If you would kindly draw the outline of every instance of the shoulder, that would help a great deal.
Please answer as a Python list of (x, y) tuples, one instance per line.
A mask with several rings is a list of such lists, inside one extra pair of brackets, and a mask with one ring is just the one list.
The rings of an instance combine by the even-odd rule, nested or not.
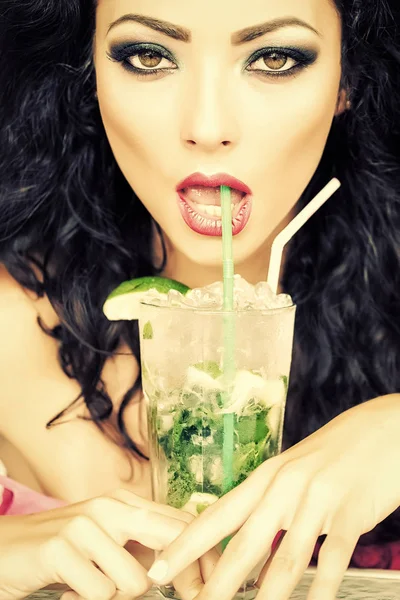
[(36, 368), (43, 355), (47, 355), (49, 350), (56, 343), (50, 337), (44, 333), (38, 323), (38, 317), (42, 318), (46, 324), (53, 327), (56, 323), (52, 322), (53, 313), (47, 314), (41, 303), (43, 299), (37, 299), (34, 294), (24, 289), (10, 274), (4, 266), (0, 264), (0, 376), (4, 385), (5, 381), (11, 377), (23, 372), (27, 374), (32, 368)]
[(3, 264), (0, 263), (0, 335), (8, 329), (14, 332), (15, 337), (19, 332), (23, 333), (23, 327), (30, 323), (35, 324), (35, 331), (37, 326), (37, 319), (40, 316), (48, 327), (54, 327), (58, 322), (58, 318), (48, 299), (46, 298), (39, 298), (32, 292), (23, 288), (11, 275)]
[(19, 331), (22, 332), (22, 325), (26, 325), (29, 321), (35, 321), (37, 317), (37, 312), (32, 301), (29, 296), (22, 287), (10, 274), (7, 270), (4, 265), (0, 264), (0, 336), (4, 339), (4, 335), (13, 331), (15, 336)]
[(78, 395), (80, 389), (76, 381), (71, 380), (63, 373), (58, 356), (59, 348), (58, 342), (43, 331), (38, 322), (39, 316), (47, 327), (54, 327), (57, 323), (51, 322), (52, 314), (47, 305), (49, 301), (45, 299), (37, 299), (34, 295), (23, 288), (7, 271), (4, 267), (0, 265), (0, 379), (1, 383), (0, 402), (0, 431), (7, 439), (11, 430), (22, 430), (21, 417), (34, 428), (35, 423), (46, 423), (56, 414), (71, 403)]

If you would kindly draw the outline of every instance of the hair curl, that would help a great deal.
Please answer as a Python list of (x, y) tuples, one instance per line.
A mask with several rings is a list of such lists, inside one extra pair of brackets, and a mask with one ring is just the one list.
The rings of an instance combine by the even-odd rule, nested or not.
[[(85, 401), (94, 422), (102, 429), (114, 409), (101, 375), (105, 362), (124, 342), (140, 361), (137, 327), (133, 322), (110, 323), (101, 312), (105, 298), (121, 281), (163, 271), (152, 259), (154, 228), (161, 232), (120, 171), (107, 140), (95, 95), (95, 74), (92, 60), (95, 19), (95, 0), (2, 0), (0, 10), (0, 87), (7, 95), (0, 104), (0, 260), (21, 285), (50, 300), (62, 323), (51, 331), (41, 326), (59, 342), (59, 361), (66, 375), (77, 380), (82, 390), (76, 401)], [(285, 420), (284, 449), (293, 445), (348, 408), (374, 397), (400, 391), (400, 320), (397, 295), (400, 288), (400, 199), (399, 136), (400, 76), (399, 11), (394, 0), (335, 0), (343, 21), (343, 84), (350, 96), (352, 109), (334, 120), (322, 161), (298, 204), (301, 209), (333, 175), (341, 180), (342, 188), (295, 237), (289, 246), (283, 284), (298, 306), (292, 370)], [(141, 385), (140, 375), (124, 396), (117, 419), (124, 446), (142, 456), (125, 429), (124, 411)], [(400, 515), (394, 513), (374, 530), (368, 540), (400, 539)], [(47, 427), (57, 424), (68, 408), (53, 419)]]

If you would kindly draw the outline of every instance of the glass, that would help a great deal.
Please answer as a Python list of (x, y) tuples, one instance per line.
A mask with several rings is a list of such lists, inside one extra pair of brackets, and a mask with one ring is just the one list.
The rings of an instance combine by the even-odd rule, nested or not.
[[(139, 323), (143, 389), (148, 411), (153, 497), (154, 501), (199, 514), (210, 504), (245, 480), (247, 476), (265, 460), (281, 452), (284, 416), (292, 352), (296, 306), (256, 312), (252, 310), (228, 312), (176, 307), (162, 307), (142, 303)], [(229, 354), (230, 366), (234, 365), (233, 377), (229, 380), (224, 373), (224, 349), (226, 345), (226, 328), (227, 318), (234, 336), (234, 349)], [(255, 584), (261, 566), (249, 575), (236, 597), (248, 600), (256, 596)], [(179, 598), (172, 586), (160, 588), (165, 597)]]

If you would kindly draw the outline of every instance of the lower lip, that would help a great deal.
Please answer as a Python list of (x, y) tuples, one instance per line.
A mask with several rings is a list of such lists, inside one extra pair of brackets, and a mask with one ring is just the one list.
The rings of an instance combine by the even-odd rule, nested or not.
[[(186, 224), (195, 232), (202, 235), (217, 237), (222, 237), (222, 219), (219, 217), (214, 217), (197, 212), (196, 208), (196, 204), (187, 200), (178, 192), (178, 202), (181, 214)], [(232, 214), (232, 234), (237, 235), (243, 231), (249, 220), (252, 208), (252, 196), (246, 195), (239, 204), (234, 207)]]

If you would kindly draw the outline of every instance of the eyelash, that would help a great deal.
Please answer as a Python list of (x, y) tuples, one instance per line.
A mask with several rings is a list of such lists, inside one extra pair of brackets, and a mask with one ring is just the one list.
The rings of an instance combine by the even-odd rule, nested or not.
[[(246, 63), (246, 69), (249, 72), (257, 73), (268, 78), (293, 77), (301, 70), (309, 66), (315, 62), (317, 55), (314, 51), (307, 49), (272, 47), (261, 49), (254, 53)], [(121, 63), (123, 68), (130, 72), (132, 72), (140, 79), (161, 73), (169, 73), (177, 69), (177, 67), (170, 68), (142, 69), (133, 66), (128, 59), (149, 52), (173, 62), (175, 62), (170, 54), (162, 47), (157, 45), (142, 43), (136, 44), (122, 44), (114, 46), (107, 55), (109, 59), (115, 62)], [(262, 58), (273, 55), (294, 60), (296, 64), (292, 67), (283, 71), (271, 71), (259, 69), (252, 69), (248, 70), (247, 67)]]

